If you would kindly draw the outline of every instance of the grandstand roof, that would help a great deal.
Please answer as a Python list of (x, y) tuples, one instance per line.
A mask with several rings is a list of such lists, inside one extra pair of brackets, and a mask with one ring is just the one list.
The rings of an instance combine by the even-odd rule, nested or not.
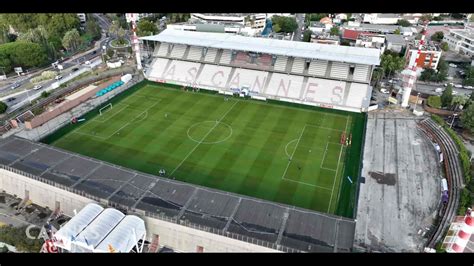
[[(144, 211), (146, 216), (208, 231), (249, 242), (256, 243), (275, 248), (279, 246), (300, 251), (319, 252), (350, 251), (354, 239), (355, 220), (295, 207), (199, 186), (135, 171), (40, 143), (11, 136), (0, 140), (0, 168), (13, 170), (30, 178), (58, 187), (66, 188), (70, 191), (97, 200), (101, 200), (122, 208)], [(94, 207), (86, 207), (58, 232), (65, 241), (71, 241), (71, 235), (77, 235), (104, 213), (102, 207), (91, 205)], [(97, 245), (94, 252), (106, 252), (106, 248), (110, 243), (114, 249), (129, 248), (130, 244), (124, 243), (113, 229), (110, 233), (101, 235), (104, 239), (98, 244), (88, 239), (87, 243)], [(130, 232), (130, 225), (134, 224), (136, 234), (142, 233), (141, 223), (127, 222), (124, 217), (115, 229), (125, 232)], [(86, 252), (91, 250), (79, 245), (74, 245), (77, 250)], [(70, 232), (68, 228), (74, 226), (80, 224), (79, 228)], [(128, 234), (127, 241), (133, 241), (133, 234)], [(104, 219), (104, 221), (118, 221), (115, 219)]]
[(380, 62), (380, 54), (379, 49), (356, 47), (328, 45), (322, 44), (281, 40), (262, 38), (247, 37), (233, 34), (215, 33), (207, 33), (167, 29), (157, 35), (139, 38), (143, 40), (182, 44), (222, 49), (247, 51), (303, 58), (345, 62), (352, 63), (372, 65), (378, 65)]

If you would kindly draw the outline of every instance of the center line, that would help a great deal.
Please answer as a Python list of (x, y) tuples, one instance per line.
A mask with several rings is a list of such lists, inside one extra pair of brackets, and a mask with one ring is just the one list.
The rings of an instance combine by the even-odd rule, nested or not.
[(229, 109), (220, 119), (216, 121), (216, 123), (207, 133), (195, 146), (185, 157), (178, 165), (170, 174), (171, 177), (173, 174), (184, 162), (197, 148), (206, 138), (215, 128), (219, 123), (221, 121), (225, 118), (225, 117), (233, 108), (238, 102), (237, 100)]

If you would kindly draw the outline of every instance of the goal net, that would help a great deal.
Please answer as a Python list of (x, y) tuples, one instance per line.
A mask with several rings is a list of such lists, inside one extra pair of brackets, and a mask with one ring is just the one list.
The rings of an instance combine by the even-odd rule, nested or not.
[(112, 103), (110, 103), (105, 106), (99, 109), (99, 114), (101, 115), (108, 110), (112, 109), (113, 106)]

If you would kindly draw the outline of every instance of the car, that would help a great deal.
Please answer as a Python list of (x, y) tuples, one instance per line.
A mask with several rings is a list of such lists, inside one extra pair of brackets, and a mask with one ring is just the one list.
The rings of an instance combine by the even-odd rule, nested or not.
[(80, 69), (76, 67), (72, 69), (72, 72), (78, 71)]
[(61, 75), (57, 75), (55, 78), (55, 80), (59, 80), (63, 78)]
[(472, 86), (464, 86), (465, 89), (474, 89), (474, 87)]
[(98, 51), (93, 51), (92, 54), (96, 54), (97, 52)]
[(456, 68), (457, 68), (457, 65), (456, 65), (452, 63), (448, 65), (451, 67)]
[(444, 89), (442, 88), (437, 88), (436, 87), (435, 92), (439, 93), (444, 91)]
[(21, 85), (17, 83), (13, 83), (15, 84), (12, 84), (11, 88), (12, 90), (17, 88), (21, 86)]
[(454, 87), (457, 88), (461, 88), (464, 87), (460, 84), (454, 84)]
[(452, 93), (452, 95), (457, 95), (459, 93), (457, 91), (453, 90)]
[(390, 93), (387, 89), (383, 88), (380, 90), (380, 91), (385, 94), (389, 94)]
[(11, 97), (7, 99), (7, 102), (11, 102), (17, 99), (15, 97)]
[(37, 85), (33, 87), (33, 90), (38, 90), (42, 88), (42, 86), (41, 85)]
[(85, 61), (86, 66), (87, 65), (90, 65), (92, 63), (89, 61)]

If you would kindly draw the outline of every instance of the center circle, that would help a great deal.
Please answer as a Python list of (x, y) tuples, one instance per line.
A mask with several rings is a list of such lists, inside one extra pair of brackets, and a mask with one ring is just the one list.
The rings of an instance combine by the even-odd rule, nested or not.
[[(203, 144), (215, 144), (223, 142), (230, 138), (233, 134), (233, 130), (231, 126), (226, 123), (218, 121), (205, 121), (192, 124), (187, 131), (188, 138), (195, 142)], [(206, 141), (202, 140), (206, 139)]]

